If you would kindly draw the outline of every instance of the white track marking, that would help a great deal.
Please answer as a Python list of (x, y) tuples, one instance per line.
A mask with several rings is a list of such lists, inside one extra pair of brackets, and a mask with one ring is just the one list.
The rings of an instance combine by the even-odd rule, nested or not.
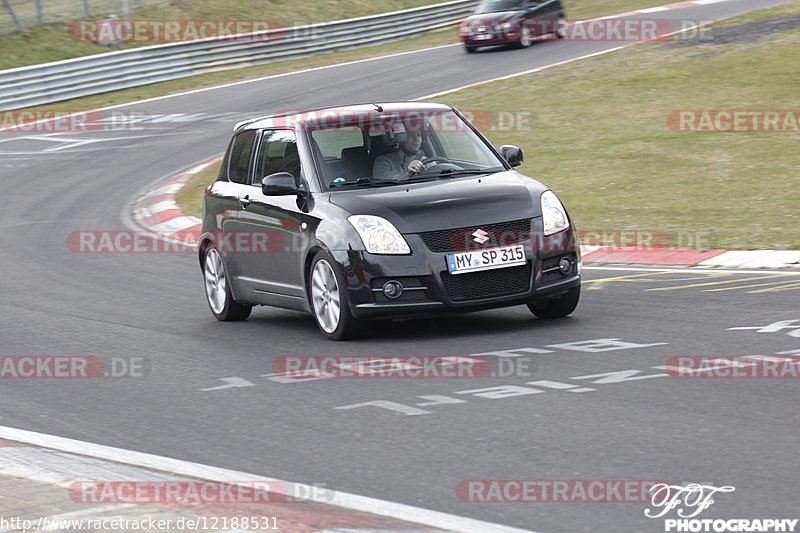
[(702, 266), (710, 266), (733, 267), (740, 266), (746, 268), (753, 268), (766, 267), (771, 268), (794, 267), (800, 266), (800, 251), (762, 250), (752, 250), (750, 251), (729, 251), (698, 263)]
[(642, 271), (665, 272), (674, 272), (678, 273), (697, 272), (729, 273), (744, 274), (767, 274), (771, 273), (775, 274), (800, 275), (800, 272), (783, 270), (750, 270), (716, 269), (706, 269), (689, 267), (685, 268), (665, 268), (643, 267), (616, 267), (594, 266), (583, 266), (581, 270), (601, 270), (624, 271)]
[(91, 443), (4, 426), (0, 426), (0, 438), (42, 447), (67, 453), (118, 463), (120, 467), (134, 466), (162, 472), (205, 480), (231, 483), (254, 482), (273, 482), (282, 486), (292, 485), (310, 496), (309, 500), (351, 510), (358, 511), (438, 528), (456, 533), (536, 533), (531, 531), (490, 523), (417, 507), (336, 491), (332, 499), (321, 497), (311, 486), (279, 480), (273, 478), (170, 458)]

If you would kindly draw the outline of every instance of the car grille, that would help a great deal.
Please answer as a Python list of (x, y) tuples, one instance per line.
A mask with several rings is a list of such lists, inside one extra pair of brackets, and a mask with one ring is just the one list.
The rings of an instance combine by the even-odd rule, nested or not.
[[(432, 252), (457, 252), (491, 248), (522, 243), (530, 238), (530, 218), (515, 221), (452, 229), (427, 232), (419, 234), (423, 241)], [(482, 245), (474, 241), (472, 234), (479, 229), (487, 233), (487, 240)]]
[(529, 262), (524, 265), (476, 272), (453, 275), (446, 271), (442, 273), (442, 281), (448, 297), (453, 301), (466, 301), (524, 293), (529, 290), (531, 281), (531, 263)]

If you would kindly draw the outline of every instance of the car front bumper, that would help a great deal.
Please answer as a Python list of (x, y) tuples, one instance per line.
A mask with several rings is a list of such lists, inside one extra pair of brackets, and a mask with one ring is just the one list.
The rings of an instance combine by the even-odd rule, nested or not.
[[(525, 241), (526, 265), (453, 275), (447, 270), (446, 252), (432, 252), (418, 235), (404, 235), (412, 250), (412, 255), (376, 255), (354, 250), (332, 252), (344, 279), (347, 298), (352, 314), (358, 318), (387, 318), (453, 312), (464, 312), (526, 304), (559, 297), (570, 289), (580, 285), (580, 250), (571, 228), (553, 236)], [(382, 289), (384, 283), (391, 280), (398, 281), (405, 287), (402, 295), (395, 299), (387, 298)], [(572, 267), (566, 274), (558, 270), (558, 261), (564, 257), (569, 257)]]

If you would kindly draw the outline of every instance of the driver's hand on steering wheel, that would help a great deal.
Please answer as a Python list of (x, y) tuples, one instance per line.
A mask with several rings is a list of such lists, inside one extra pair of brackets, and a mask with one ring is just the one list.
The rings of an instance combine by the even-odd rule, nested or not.
[(419, 173), (425, 170), (425, 165), (419, 160), (414, 160), (409, 164), (408, 169), (408, 173), (409, 175), (413, 173)]

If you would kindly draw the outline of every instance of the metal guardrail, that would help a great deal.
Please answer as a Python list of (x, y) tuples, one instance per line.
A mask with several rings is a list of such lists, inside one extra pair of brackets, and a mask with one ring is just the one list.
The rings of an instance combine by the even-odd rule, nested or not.
[(449, 2), (389, 13), (358, 18), (227, 37), (172, 43), (106, 53), (61, 61), (0, 71), (0, 109), (11, 110), (203, 74), (216, 71), (246, 67), (342, 50), (375, 45), (418, 35), (453, 24), (471, 12), (477, 0), (456, 0)]

